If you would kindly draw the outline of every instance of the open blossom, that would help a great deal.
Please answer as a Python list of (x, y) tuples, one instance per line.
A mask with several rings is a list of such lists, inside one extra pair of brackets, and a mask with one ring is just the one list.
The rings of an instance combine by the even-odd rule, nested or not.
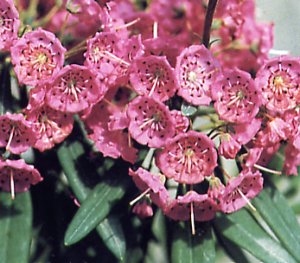
[(234, 123), (241, 123), (250, 122), (255, 116), (258, 113), (259, 107), (261, 104), (261, 94), (260, 90), (256, 87), (254, 81), (249, 73), (236, 69), (234, 70), (227, 70), (223, 72), (224, 76), (220, 76), (219, 80), (212, 87), (212, 96), (215, 101), (214, 106), (219, 115), (220, 119), (222, 119)]
[(204, 47), (204, 45), (192, 45), (182, 51), (179, 57), (177, 57), (177, 61), (175, 71), (176, 76), (178, 79), (179, 85), (178, 94), (182, 97), (188, 102), (194, 105), (208, 105), (211, 100), (211, 96), (210, 91), (220, 70), (217, 61), (213, 57), (209, 50)]
[(45, 96), (46, 90), (42, 87), (37, 87), (30, 90), (29, 103), (27, 107), (24, 111), (26, 115), (26, 120), (30, 122), (33, 130), (37, 136), (37, 140), (33, 146), (40, 151), (44, 151), (51, 148), (56, 144), (64, 140), (71, 132), (73, 128), (73, 124), (74, 120), (72, 115), (55, 110), (51, 108), (45, 104)]
[(169, 64), (166, 57), (152, 56), (147, 56), (134, 60), (130, 70), (130, 82), (136, 92), (140, 95), (145, 95), (153, 98), (163, 102), (167, 100), (172, 97), (175, 93), (177, 89), (177, 82), (175, 78), (174, 71)]
[(128, 67), (129, 63), (122, 59), (124, 52), (123, 48), (124, 42), (117, 33), (113, 32), (101, 32), (97, 34), (92, 38), (87, 41), (87, 50), (84, 55), (86, 59), (85, 61), (85, 65), (96, 72), (100, 78), (105, 80), (109, 84), (113, 84), (119, 76), (119, 73), (122, 69), (122, 67)]
[(183, 196), (179, 196), (174, 200), (172, 200), (165, 214), (174, 220), (190, 220), (191, 216), (191, 209), (193, 212), (194, 220), (202, 222), (204, 221), (208, 221), (214, 218), (216, 213), (218, 209), (217, 203), (206, 194), (199, 194), (194, 191), (189, 191)]
[(140, 96), (131, 101), (128, 106), (127, 114), (130, 120), (128, 129), (130, 134), (135, 140), (141, 144), (147, 145), (150, 147), (158, 148), (165, 145), (167, 139), (173, 137), (175, 134), (175, 123), (167, 106), (162, 103), (151, 98), (146, 96)]
[(43, 179), (38, 171), (31, 165), (26, 164), (23, 159), (15, 160), (8, 160), (10, 159), (4, 161), (0, 159), (0, 189), (7, 192), (11, 192), (12, 200), (15, 196), (15, 192), (23, 192), (28, 191), (30, 185), (34, 185), (42, 181)]
[(154, 203), (164, 211), (167, 207), (169, 204), (170, 200), (170, 196), (161, 179), (158, 175), (155, 175), (142, 168), (140, 168), (136, 171), (132, 171), (134, 170), (129, 169), (129, 175), (133, 177), (132, 178), (134, 182), (141, 192), (145, 193), (149, 193), (151, 201)]
[(194, 131), (188, 131), (190, 132), (180, 134), (168, 141), (164, 149), (156, 155), (156, 163), (165, 176), (173, 179), (180, 183), (193, 184), (202, 182), (206, 176), (210, 176), (217, 164), (217, 154), (213, 143), (205, 134)]
[(20, 25), (19, 14), (14, 5), (13, 0), (2, 0), (0, 3), (0, 50), (8, 51), (18, 36), (18, 30)]
[(53, 109), (69, 113), (77, 113), (87, 109), (96, 103), (103, 98), (106, 91), (106, 88), (87, 67), (75, 64), (71, 64), (64, 67), (56, 76), (47, 87), (46, 101), (47, 105)]
[(222, 195), (220, 199), (220, 203), (221, 209), (224, 213), (231, 213), (238, 210), (246, 205), (250, 199), (252, 199), (259, 194), (263, 187), (263, 178), (260, 172), (258, 171), (253, 172), (249, 169), (244, 169), (238, 176), (234, 178), (230, 179), (225, 187)]
[(300, 101), (299, 91), (300, 77), (299, 79), (300, 71), (300, 63), (299, 59), (287, 56), (283, 56), (274, 58), (266, 62), (259, 70), (256, 75), (256, 84), (261, 87), (262, 92), (263, 102), (267, 109), (273, 112), (277, 112), (282, 113), (290, 109), (294, 108), (298, 105)]
[(11, 53), (12, 63), (19, 82), (19, 83), (27, 85), (34, 86), (50, 80), (52, 76), (56, 74), (63, 66), (65, 49), (61, 44), (54, 34), (39, 28), (35, 30), (27, 33), (14, 44), (11, 49)]
[(8, 112), (8, 113), (0, 116), (0, 147), (6, 147), (6, 151), (7, 150), (15, 154), (19, 154), (26, 151), (30, 147), (34, 145), (37, 139), (37, 135), (33, 130), (30, 122), (27, 121), (22, 114), (12, 114)]

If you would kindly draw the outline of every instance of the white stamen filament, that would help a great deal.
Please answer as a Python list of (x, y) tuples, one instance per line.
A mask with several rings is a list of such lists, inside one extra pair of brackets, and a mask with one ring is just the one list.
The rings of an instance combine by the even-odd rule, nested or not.
[(114, 29), (117, 31), (121, 29), (127, 28), (135, 24), (140, 21), (140, 18), (136, 18), (136, 19), (125, 24), (119, 26)]
[(14, 134), (15, 130), (15, 126), (13, 126), (10, 133), (8, 141), (6, 148), (7, 151), (9, 151), (10, 147), (10, 145), (12, 141)]
[(15, 198), (15, 187), (13, 175), (12, 169), (10, 172), (10, 183), (11, 197), (13, 201)]
[(158, 37), (158, 24), (156, 20), (153, 25), (153, 37), (154, 39)]
[(273, 174), (277, 175), (281, 175), (282, 173), (281, 171), (273, 170), (262, 166), (257, 164), (254, 164), (254, 166), (255, 168), (260, 170), (263, 171)]
[(252, 205), (250, 201), (243, 193), (238, 187), (237, 190), (238, 192), (241, 196), (246, 202), (253, 211), (256, 211), (256, 208)]
[(143, 198), (143, 197), (149, 193), (151, 189), (149, 188), (147, 189), (143, 192), (137, 197), (130, 202), (129, 205), (131, 206), (133, 205)]
[(191, 212), (190, 210), (191, 215), (190, 213), (191, 219), (191, 227), (192, 235), (195, 235), (196, 234), (195, 227), (194, 211), (193, 203), (192, 201), (191, 204)]

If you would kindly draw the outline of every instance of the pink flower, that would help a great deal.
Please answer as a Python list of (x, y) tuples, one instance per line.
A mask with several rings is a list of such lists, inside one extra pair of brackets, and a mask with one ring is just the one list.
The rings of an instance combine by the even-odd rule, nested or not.
[(218, 149), (218, 153), (228, 159), (234, 159), (241, 148), (241, 144), (239, 144), (230, 134), (226, 134), (222, 136), (221, 137), (221, 142)]
[(176, 57), (179, 56), (179, 55), (182, 50), (181, 46), (176, 43), (175, 42), (173, 38), (169, 37), (159, 37), (161, 36), (154, 38), (150, 38), (143, 41), (143, 43), (145, 47), (145, 56), (155, 55), (156, 56), (165, 56), (172, 67), (176, 67)]
[(299, 59), (287, 56), (283, 56), (274, 58), (268, 61), (261, 67), (257, 73), (255, 81), (257, 85), (261, 87), (262, 91), (263, 103), (267, 109), (273, 112), (277, 112), (282, 113), (290, 109), (294, 108), (298, 105), (300, 100), (299, 91), (299, 84), (300, 64)]
[(33, 108), (29, 111), (25, 111), (27, 117), (27, 121), (31, 123), (33, 131), (37, 134), (37, 140), (33, 147), (37, 149), (42, 152), (46, 150), (50, 149), (59, 143), (63, 141), (71, 132), (73, 128), (73, 116), (70, 114), (59, 112), (61, 111), (54, 110), (45, 105), (41, 105)]
[(108, 124), (109, 120), (112, 110), (108, 108), (107, 104), (101, 102), (93, 106), (91, 113), (89, 115), (84, 121), (88, 133), (88, 137), (95, 142), (96, 147), (104, 156), (108, 156), (113, 158), (117, 158), (121, 157), (125, 160), (129, 162), (134, 163), (137, 157), (137, 150), (130, 145), (128, 139), (128, 134), (122, 130), (109, 130)]
[(290, 134), (291, 133), (291, 129), (289, 124), (282, 119), (278, 117), (277, 117), (272, 120), (268, 121), (266, 125), (266, 128), (257, 133), (257, 137), (255, 141), (255, 144), (262, 147), (269, 147), (274, 145), (283, 140), (286, 140)]
[(6, 149), (14, 154), (19, 154), (26, 151), (30, 147), (34, 145), (37, 139), (37, 135), (33, 130), (30, 122), (27, 121), (22, 114), (16, 114), (6, 113), (0, 117), (0, 147), (6, 147)]
[(285, 159), (283, 168), (283, 172), (287, 175), (293, 175), (297, 176), (298, 174), (298, 167), (300, 164), (300, 153), (299, 149), (295, 148), (292, 144), (287, 144), (286, 148), (285, 149)]
[(169, 64), (166, 58), (167, 57), (150, 56), (146, 57), (142, 57), (135, 60), (131, 66), (130, 72), (130, 82), (136, 92), (140, 95), (145, 95), (153, 98), (162, 102), (167, 100), (172, 97), (175, 93), (177, 89), (177, 83), (176, 79), (174, 75), (174, 71)]
[(211, 86), (215, 84), (215, 80), (219, 70), (220, 70), (217, 61), (213, 57), (209, 50), (202, 45), (192, 45), (182, 51), (179, 57), (177, 57), (177, 61), (175, 70), (175, 74), (178, 79), (179, 85), (178, 95), (182, 97), (188, 102), (194, 105), (208, 105), (211, 100), (211, 96), (210, 92), (213, 87)]
[(14, 44), (11, 49), (11, 57), (15, 72), (20, 83), (22, 84), (34, 86), (50, 80), (52, 76), (56, 74), (61, 68), (63, 66), (65, 49), (53, 33), (44, 30), (40, 28), (27, 33)]
[(167, 207), (169, 203), (170, 199), (169, 193), (168, 192), (160, 178), (160, 177), (153, 174), (142, 168), (138, 168), (137, 172), (130, 169), (129, 170), (129, 174), (140, 191), (145, 192), (145, 191), (149, 192), (150, 198), (156, 205), (164, 211)]
[(18, 11), (17, 10), (14, 5), (13, 0), (2, 0), (0, 3), (0, 50), (7, 51), (9, 51), (14, 42), (18, 37), (18, 32), (20, 24), (19, 15)]
[(259, 194), (263, 187), (263, 177), (259, 171), (252, 172), (252, 171), (248, 169), (242, 171), (238, 176), (232, 179), (227, 183), (220, 201), (221, 210), (225, 213), (231, 213), (240, 209), (246, 205), (249, 201)]
[(124, 53), (124, 41), (119, 37), (117, 33), (111, 32), (101, 32), (97, 34), (92, 38), (87, 41), (87, 51), (84, 55), (86, 59), (85, 64), (89, 68), (97, 73), (99, 77), (109, 84), (113, 84), (119, 76), (119, 74), (123, 67), (127, 67), (131, 64), (123, 59)]
[(175, 133), (175, 126), (174, 121), (168, 108), (166, 105), (149, 97), (144, 96), (140, 96), (131, 101), (128, 106), (127, 114), (130, 120), (128, 129), (130, 134), (135, 140), (141, 144), (147, 145), (150, 147), (159, 148), (165, 145), (167, 139), (173, 137)]
[(18, 160), (0, 160), (0, 187), (3, 191), (10, 192), (13, 200), (15, 196), (15, 192), (23, 192), (28, 191), (30, 185), (34, 185), (42, 181), (43, 179), (38, 171), (31, 165), (26, 164), (22, 158)]
[(190, 123), (190, 122), (189, 118), (183, 115), (181, 111), (176, 110), (172, 110), (171, 112), (171, 116), (172, 116), (175, 122), (175, 134), (183, 133), (187, 131), (189, 127)]
[(214, 200), (210, 198), (207, 194), (199, 194), (194, 191), (189, 191), (183, 196), (178, 196), (174, 201), (173, 199), (168, 208), (165, 212), (166, 215), (174, 220), (189, 220), (191, 217), (191, 209), (193, 209), (194, 219), (196, 221), (208, 221), (214, 218), (215, 214), (218, 209), (218, 207)]
[(212, 86), (212, 96), (215, 101), (214, 106), (219, 115), (220, 119), (234, 123), (241, 123), (250, 122), (255, 116), (258, 112), (261, 104), (261, 94), (260, 90), (256, 87), (252, 79), (250, 74), (244, 71), (238, 69), (233, 70), (227, 70), (224, 72), (224, 76), (220, 76), (219, 81)]
[(173, 179), (180, 183), (193, 184), (199, 183), (203, 181), (205, 176), (210, 176), (217, 164), (217, 154), (213, 143), (205, 134), (194, 131), (189, 131), (189, 132), (180, 134), (173, 138), (167, 141), (165, 148), (156, 155), (156, 163), (165, 176)]
[(106, 88), (87, 67), (75, 64), (71, 64), (64, 67), (56, 76), (51, 83), (47, 87), (46, 101), (47, 105), (53, 109), (64, 112), (69, 113), (78, 113), (90, 107), (103, 98), (106, 91)]
[(132, 212), (136, 214), (139, 218), (143, 219), (148, 217), (152, 217), (153, 215), (153, 210), (150, 204), (145, 200), (144, 200), (140, 202), (136, 204), (135, 204), (132, 210)]

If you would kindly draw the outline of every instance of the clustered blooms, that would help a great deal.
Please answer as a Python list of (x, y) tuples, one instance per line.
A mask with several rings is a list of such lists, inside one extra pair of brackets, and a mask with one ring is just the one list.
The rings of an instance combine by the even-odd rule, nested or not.
[[(254, 21), (254, 0), (221, 0), (216, 9), (211, 34), (215, 40), (208, 49), (201, 43), (207, 6), (206, 1), (170, 0), (152, 0), (144, 10), (140, 10), (131, 0), (105, 1), (66, 0), (51, 17), (40, 25), (19, 30), (20, 23), (17, 10), (12, 0), (2, 0), (0, 4), (0, 49), (9, 56), (20, 88), (25, 85), (30, 86), (28, 106), (20, 113), (6, 113), (0, 117), (0, 146), (15, 156), (32, 147), (40, 151), (48, 150), (64, 140), (73, 131), (73, 114), (78, 114), (86, 129), (88, 138), (94, 142), (95, 147), (104, 157), (121, 158), (136, 165), (138, 155), (146, 150), (153, 153), (151, 165), (129, 170), (129, 174), (142, 194), (132, 202), (134, 212), (142, 217), (153, 216), (152, 203), (156, 204), (167, 216), (175, 220), (207, 221), (215, 217), (216, 212), (231, 213), (247, 205), (263, 189), (263, 177), (261, 172), (281, 145), (285, 145), (285, 160), (283, 170), (287, 175), (297, 174), (297, 167), (300, 163), (300, 115), (298, 105), (300, 101), (300, 58), (288, 56), (282, 56), (269, 59), (268, 54), (273, 44), (272, 24), (261, 24)], [(30, 185), (43, 180), (36, 169), (21, 160), (11, 160), (4, 157), (0, 159), (0, 186), (2, 190), (14, 192), (26, 191)], [(223, 169), (220, 161), (222, 157), (236, 160), (240, 171), (238, 175), (229, 174)], [(198, 116), (207, 117), (210, 128), (203, 128), (196, 124)], [(171, 196), (168, 190), (169, 181), (178, 187), (176, 196)], [(39, 1), (44, 10), (50, 10), (53, 1)], [(196, 109), (191, 115), (182, 110), (184, 105)], [(26, 1), (20, 1), (18, 9), (26, 8)]]

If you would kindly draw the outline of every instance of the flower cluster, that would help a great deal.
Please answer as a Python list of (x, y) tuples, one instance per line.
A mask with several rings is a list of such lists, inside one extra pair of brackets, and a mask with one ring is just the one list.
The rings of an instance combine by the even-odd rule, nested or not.
[[(287, 174), (297, 174), (297, 167), (300, 163), (299, 101), (300, 58), (288, 56), (282, 56), (269, 59), (268, 54), (273, 44), (272, 24), (260, 24), (255, 21), (253, 1), (226, 0), (220, 2), (216, 9), (210, 36), (216, 39), (210, 46), (201, 44), (203, 34), (210, 29), (206, 27), (205, 15), (208, 8), (204, 1), (172, 0), (152, 0), (145, 10), (140, 10), (130, 1), (89, 1), (77, 0), (65, 1), (50, 18), (17, 33), (20, 25), (18, 13), (12, 0), (3, 0), (0, 5), (0, 27), (1, 49), (11, 60), (15, 75), (21, 89), (30, 88), (28, 106), (20, 113), (6, 113), (0, 117), (0, 146), (13, 155), (18, 155), (32, 147), (42, 152), (50, 149), (67, 138), (73, 128), (73, 114), (78, 115), (95, 147), (104, 157), (119, 158), (139, 166), (138, 156), (149, 150), (151, 163), (135, 170), (130, 168), (129, 175), (143, 194), (135, 200), (133, 211), (143, 217), (153, 215), (151, 203), (155, 204), (169, 217), (175, 220), (188, 220), (205, 221), (213, 219), (216, 212), (231, 213), (248, 204), (263, 189), (263, 177), (260, 171), (274, 155), (281, 145), (285, 145), (286, 157), (283, 170)], [(13, 160), (3, 157), (0, 161), (0, 185), (3, 191), (26, 191), (30, 183), (34, 184), (42, 180), (37, 171), (20, 160)], [(236, 160), (239, 168), (239, 175), (228, 174), (221, 165), (223, 158)], [(177, 192), (173, 197), (168, 190), (169, 183), (176, 184)], [(50, 11), (49, 1), (40, 1), (45, 10)], [(209, 128), (198, 124), (206, 117)], [(191, 114), (184, 111), (188, 107), (196, 110)], [(19, 8), (26, 8), (26, 3), (20, 3)]]

